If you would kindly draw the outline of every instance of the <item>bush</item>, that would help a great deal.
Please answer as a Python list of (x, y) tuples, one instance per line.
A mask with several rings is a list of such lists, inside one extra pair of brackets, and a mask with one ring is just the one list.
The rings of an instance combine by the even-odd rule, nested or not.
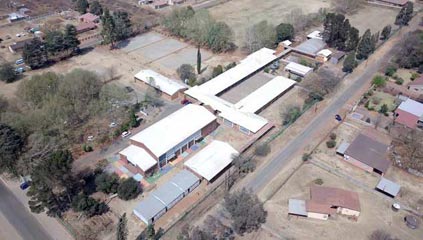
[(326, 144), (328, 148), (334, 148), (336, 145), (336, 141), (334, 140), (330, 140), (326, 142)]
[(92, 152), (93, 150), (93, 148), (89, 145), (84, 144), (83, 147), (83, 151), (86, 152)]
[(371, 123), (371, 119), (368, 117), (366, 120), (367, 123)]
[(96, 190), (99, 191), (103, 192), (107, 194), (113, 193), (113, 194), (117, 192), (118, 191), (119, 183), (119, 177), (115, 174), (109, 174), (104, 172), (96, 176), (95, 181), (96, 186)]
[(316, 185), (322, 185), (324, 183), (322, 179), (320, 178), (318, 178), (313, 181)]
[(372, 81), (372, 84), (376, 86), (377, 87), (381, 87), (385, 86), (386, 82), (386, 78), (382, 76), (378, 75), (379, 76), (375, 76)]
[(142, 191), (140, 184), (135, 180), (132, 178), (128, 178), (121, 183), (120, 184), (117, 191), (118, 195), (118, 197), (124, 200), (128, 200), (136, 198)]
[(17, 75), (11, 63), (5, 63), (0, 66), (0, 81), (3, 81), (7, 83), (10, 83), (16, 80), (17, 79)]
[(329, 137), (330, 137), (331, 140), (336, 140), (337, 136), (336, 133), (334, 133), (332, 132)]
[(383, 104), (380, 109), (379, 112), (385, 114), (387, 113), (389, 109), (388, 108), (387, 104)]
[(374, 91), (370, 89), (367, 93), (370, 97), (371, 96), (374, 94)]
[(302, 157), (303, 162), (304, 161), (307, 161), (311, 159), (311, 154), (309, 153), (304, 153)]
[(195, 76), (194, 68), (189, 64), (183, 64), (177, 69), (177, 73), (180, 78), (182, 81), (196, 79), (196, 74)]
[(74, 198), (71, 204), (73, 209), (77, 212), (83, 212), (87, 217), (91, 217), (96, 215), (100, 215), (107, 212), (109, 210), (108, 206), (104, 203), (96, 200), (84, 194), (80, 194)]
[(388, 66), (385, 70), (385, 75), (388, 76), (393, 77), (397, 70), (398, 69), (394, 66)]
[(223, 67), (221, 65), (217, 65), (219, 66), (214, 67), (212, 73), (212, 78), (213, 78), (221, 74), (222, 72), (223, 74)]
[(264, 70), (265, 73), (269, 73), (270, 72), (270, 68), (268, 67), (267, 66)]
[(402, 85), (404, 83), (404, 79), (403, 79), (399, 77), (398, 77), (395, 82), (397, 85)]
[(236, 62), (231, 62), (233, 63), (229, 63), (225, 68), (226, 71), (236, 66), (237, 65)]
[(265, 143), (261, 144), (259, 144), (255, 149), (254, 154), (258, 156), (265, 156), (269, 154), (271, 150), (271, 148), (269, 144)]
[(410, 78), (411, 81), (413, 81), (421, 76), (417, 73), (412, 73), (411, 77)]

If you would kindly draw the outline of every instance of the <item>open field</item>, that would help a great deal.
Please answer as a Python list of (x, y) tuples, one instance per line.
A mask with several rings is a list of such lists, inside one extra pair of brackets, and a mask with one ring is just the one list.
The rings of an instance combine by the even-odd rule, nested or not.
[(399, 10), (397, 9), (383, 7), (379, 7), (367, 4), (362, 7), (357, 13), (351, 16), (346, 16), (350, 21), (351, 25), (355, 27), (359, 30), (361, 35), (367, 30), (365, 29), (370, 29), (373, 34), (378, 31), (382, 31), (383, 27), (389, 24), (395, 28), (394, 21), (395, 23), (395, 18)]
[(234, 38), (237, 45), (242, 46), (245, 30), (250, 26), (264, 20), (276, 25), (284, 21), (284, 15), (288, 14), (292, 9), (299, 8), (306, 14), (309, 13), (316, 12), (321, 8), (327, 8), (331, 5), (329, 0), (283, 0), (285, 1), (275, 0), (259, 1), (253, 0), (235, 0), (210, 8), (210, 11), (213, 16), (220, 21), (224, 21), (231, 27), (234, 32)]
[[(390, 207), (391, 203), (372, 193), (362, 190), (344, 179), (331, 174), (311, 164), (306, 164), (300, 168), (288, 182), (278, 191), (276, 195), (265, 204), (268, 214), (267, 221), (259, 233), (254, 233), (241, 238), (242, 239), (258, 239), (257, 236), (266, 236), (269, 232), (279, 234), (288, 239), (320, 239), (323, 237), (326, 239), (339, 239), (339, 236), (346, 240), (365, 239), (375, 230), (382, 229), (401, 239), (419, 239), (423, 233), (423, 229), (413, 230), (407, 228), (403, 222), (404, 212), (393, 212)], [(292, 198), (301, 199), (309, 199), (309, 188), (317, 178), (323, 179), (323, 186), (337, 187), (358, 192), (360, 198), (361, 210), (361, 214), (357, 222), (351, 221), (344, 217), (340, 216), (336, 216), (326, 221), (304, 218), (288, 217), (288, 199)]]

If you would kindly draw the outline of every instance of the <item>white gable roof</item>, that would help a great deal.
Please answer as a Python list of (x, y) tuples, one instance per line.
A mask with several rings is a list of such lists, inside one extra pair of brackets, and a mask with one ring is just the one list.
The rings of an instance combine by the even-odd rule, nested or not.
[(217, 118), (205, 108), (201, 106), (193, 104), (189, 104), (165, 118), (154, 124), (132, 137), (131, 140), (142, 143), (157, 157), (159, 157), (164, 154), (177, 145), (215, 120)]
[(324, 49), (320, 51), (316, 54), (324, 56), (324, 57), (328, 57), (333, 53), (328, 49)]
[(232, 146), (227, 143), (215, 140), (208, 145), (203, 149), (183, 164), (190, 169), (203, 177), (207, 180), (210, 181), (232, 162), (233, 155), (240, 154)]
[(307, 75), (309, 72), (313, 71), (313, 69), (309, 67), (293, 62), (290, 62), (285, 68), (285, 70), (290, 71), (303, 76)]
[(423, 116), (423, 104), (408, 98), (408, 99), (400, 104), (398, 108), (402, 110), (412, 114), (416, 116), (421, 117)]
[(131, 145), (119, 152), (119, 153), (125, 156), (128, 160), (128, 161), (137, 166), (145, 172), (146, 171), (150, 169), (157, 164), (157, 162), (151, 155), (147, 153), (145, 149), (144, 149), (137, 146)]
[(183, 89), (187, 89), (189, 87), (187, 86), (181, 82), (174, 80), (168, 78), (154, 71), (148, 69), (146, 70), (142, 70), (135, 75), (135, 78), (142, 81), (151, 86), (158, 89), (167, 94), (172, 96), (173, 95), (179, 91)]

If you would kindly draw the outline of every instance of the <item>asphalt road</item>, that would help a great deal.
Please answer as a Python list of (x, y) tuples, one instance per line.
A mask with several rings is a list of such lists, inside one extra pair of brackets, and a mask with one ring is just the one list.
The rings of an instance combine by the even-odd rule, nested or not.
[[(386, 62), (394, 56), (397, 49), (397, 45), (393, 45), (395, 47), (387, 52), (376, 60), (372, 61), (370, 59), (363, 73), (357, 76), (353, 75), (347, 76), (343, 81), (354, 81), (351, 85), (336, 95), (333, 101), (304, 128), (300, 135), (299, 135), (287, 144), (276, 157), (269, 161), (262, 167), (256, 170), (253, 176), (244, 183), (240, 183), (245, 187), (251, 189), (256, 193), (260, 192), (267, 184), (271, 182), (273, 178), (277, 176), (288, 160), (292, 159), (297, 152), (301, 150), (318, 131), (320, 131), (325, 124), (330, 121), (334, 121), (334, 117), (348, 101), (351, 98), (365, 85), (369, 83), (374, 74), (378, 71), (382, 63)], [(413, 27), (401, 30), (404, 32), (417, 28), (417, 24), (414, 22)], [(396, 40), (405, 34), (400, 32), (400, 36), (395, 36)], [(417, 16), (412, 19), (415, 21), (420, 16)]]
[[(21, 203), (9, 189), (0, 180), (0, 211), (7, 219), (10, 224), (18, 233), (24, 240), (51, 240), (52, 238), (45, 232), (43, 228), (40, 224), (31, 214), (27, 208), (23, 205)], [(0, 229), (1, 232), (1, 226)]]

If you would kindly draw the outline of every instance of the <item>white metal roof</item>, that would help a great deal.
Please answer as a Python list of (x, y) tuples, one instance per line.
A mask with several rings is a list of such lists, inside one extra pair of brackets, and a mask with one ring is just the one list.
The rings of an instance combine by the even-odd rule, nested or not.
[(205, 93), (201, 90), (199, 86), (195, 86), (185, 91), (185, 95), (186, 94), (196, 99), (205, 105), (209, 106), (215, 110), (221, 111), (226, 108), (234, 108), (233, 104), (221, 98), (211, 94)]
[(267, 104), (291, 87), (297, 83), (295, 81), (281, 76), (278, 76), (273, 79), (265, 84), (264, 85), (235, 104), (235, 107), (242, 111), (248, 112), (255, 113)]
[(274, 55), (275, 51), (267, 48), (263, 48), (251, 54), (244, 59), (236, 66), (228, 70), (200, 86), (202, 92), (207, 93), (211, 95), (216, 95), (240, 81), (266, 65), (277, 59), (278, 58)]
[(156, 190), (150, 194), (153, 196), (158, 200), (163, 203), (166, 207), (170, 207), (170, 206), (175, 200), (179, 199), (182, 194), (183, 196), (183, 191), (179, 188), (170, 182), (166, 182)]
[(151, 155), (147, 153), (145, 149), (139, 147), (137, 146), (131, 145), (119, 152), (121, 154), (127, 157), (128, 161), (137, 166), (145, 172), (146, 171), (150, 169), (157, 164), (157, 162)]
[(215, 140), (208, 145), (203, 149), (183, 164), (209, 181), (213, 179), (217, 175), (226, 167), (232, 162), (233, 155), (240, 154), (232, 146), (227, 143)]
[(423, 116), (423, 104), (408, 98), (408, 99), (400, 104), (398, 108), (402, 110), (412, 114), (419, 117)]
[(147, 221), (146, 224), (148, 224), (150, 219), (151, 219), (159, 214), (165, 210), (165, 205), (154, 197), (155, 196), (151, 195), (150, 196), (146, 198), (137, 205), (133, 211), (135, 215), (139, 216), (144, 222)]
[(399, 192), (401, 187), (400, 185), (387, 179), (383, 177), (381, 177), (381, 179), (376, 188), (380, 190), (389, 194), (390, 195), (395, 197)]
[(146, 70), (142, 70), (135, 75), (135, 78), (144, 82), (149, 85), (160, 90), (165, 93), (169, 95), (173, 95), (177, 92), (183, 89), (187, 89), (189, 87), (188, 86), (182, 83), (175, 80), (170, 79), (154, 71), (147, 69)]
[(323, 39), (320, 31), (316, 30), (307, 35), (307, 38), (314, 39), (318, 39), (322, 40)]
[(303, 76), (307, 75), (309, 72), (313, 71), (313, 69), (309, 67), (293, 62), (290, 62), (285, 68), (286, 71), (290, 71), (296, 74)]
[(306, 204), (305, 200), (291, 199), (289, 199), (289, 213), (292, 214), (303, 216), (307, 216), (306, 205)]
[(286, 40), (281, 43), (286, 46), (289, 46), (293, 43), (289, 40)]
[(176, 186), (184, 192), (185, 192), (191, 188), (193, 186), (198, 183), (200, 179), (195, 175), (191, 172), (185, 169), (184, 169), (178, 173), (173, 177), (171, 178), (169, 182), (170, 182)]
[(333, 52), (328, 49), (324, 49), (320, 51), (316, 54), (321, 55), (325, 57), (329, 57), (332, 53)]
[(149, 127), (132, 137), (131, 140), (142, 143), (157, 157), (159, 157), (195, 133), (203, 128), (216, 119), (216, 117), (205, 108), (201, 106), (193, 104), (189, 104)]

